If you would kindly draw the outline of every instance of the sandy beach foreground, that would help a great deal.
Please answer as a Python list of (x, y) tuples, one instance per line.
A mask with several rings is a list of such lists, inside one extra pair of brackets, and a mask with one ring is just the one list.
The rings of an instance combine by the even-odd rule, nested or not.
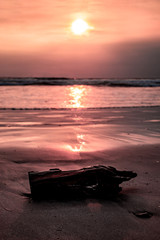
[[(27, 240), (54, 240), (58, 239), (67, 240), (85, 240), (90, 239), (94, 240), (109, 239), (137, 240), (138, 239), (158, 240), (160, 235), (160, 174), (160, 107), (142, 107), (140, 108), (129, 108), (62, 110), (0, 110), (0, 172), (0, 239), (5, 240), (18, 240), (22, 239)], [(119, 170), (133, 170), (139, 175), (134, 179), (121, 185), (123, 189), (119, 196), (115, 200), (88, 199), (81, 201), (51, 201), (35, 202), (26, 196), (30, 191), (28, 179), (28, 171), (42, 171), (57, 167), (65, 170), (76, 169), (99, 164), (114, 166)], [(141, 212), (148, 211), (154, 215), (149, 218), (139, 218), (133, 214), (139, 211)]]

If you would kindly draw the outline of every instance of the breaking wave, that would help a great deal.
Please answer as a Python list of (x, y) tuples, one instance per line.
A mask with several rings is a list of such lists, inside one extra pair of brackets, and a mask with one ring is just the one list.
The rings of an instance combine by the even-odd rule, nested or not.
[(8, 77), (10, 78), (3, 77), (5, 78), (0, 78), (0, 86), (12, 86), (37, 85), (47, 85), (58, 86), (77, 85), (83, 85), (102, 86), (121, 87), (159, 87), (160, 85), (160, 79), (145, 79), (141, 78), (137, 79), (118, 79), (92, 78), (32, 78), (26, 77), (28, 78), (14, 78)]

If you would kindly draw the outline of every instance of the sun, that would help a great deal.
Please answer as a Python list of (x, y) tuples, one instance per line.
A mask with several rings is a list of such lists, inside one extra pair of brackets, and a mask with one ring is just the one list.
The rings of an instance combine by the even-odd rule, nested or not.
[(92, 29), (92, 27), (88, 25), (88, 23), (82, 19), (76, 19), (72, 24), (71, 28), (72, 32), (76, 35), (80, 35), (84, 34), (87, 30)]

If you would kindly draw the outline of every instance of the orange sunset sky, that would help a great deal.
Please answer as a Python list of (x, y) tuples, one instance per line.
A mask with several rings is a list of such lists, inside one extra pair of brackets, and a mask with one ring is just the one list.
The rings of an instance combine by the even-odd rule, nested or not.
[[(160, 77), (160, 0), (81, 0), (83, 1), (72, 0), (1, 0), (0, 7), (0, 76), (15, 76), (25, 77), (29, 76), (46, 77)], [(75, 35), (71, 30), (71, 24), (78, 18), (85, 20), (91, 28), (82, 35)]]

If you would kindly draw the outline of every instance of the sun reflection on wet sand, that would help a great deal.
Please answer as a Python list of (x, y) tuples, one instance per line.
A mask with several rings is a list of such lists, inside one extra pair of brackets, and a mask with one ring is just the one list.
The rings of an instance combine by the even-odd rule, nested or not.
[(67, 145), (67, 149), (71, 150), (73, 152), (79, 152), (83, 151), (84, 146), (86, 143), (84, 137), (85, 139), (85, 135), (81, 134), (77, 134), (76, 138), (77, 136), (77, 142), (79, 143), (72, 145)]
[[(75, 108), (79, 109), (85, 107), (86, 104), (85, 103), (86, 100), (85, 97), (87, 95), (87, 91), (85, 86), (81, 85), (82, 86), (73, 86), (68, 88), (67, 91), (67, 101), (65, 101), (65, 106), (68, 108)], [(85, 139), (85, 135), (80, 133), (81, 132), (76, 130), (76, 143), (72, 144), (69, 144), (65, 146), (66, 149), (72, 152), (79, 153), (82, 151), (84, 151), (84, 147), (86, 143)], [(80, 116), (75, 113), (75, 116), (73, 116), (73, 119), (76, 121), (84, 120)]]
[(83, 86), (73, 86), (69, 88), (68, 99), (68, 101), (66, 103), (66, 107), (69, 108), (82, 108), (86, 106), (83, 105), (84, 101), (84, 97), (86, 94), (86, 88)]

